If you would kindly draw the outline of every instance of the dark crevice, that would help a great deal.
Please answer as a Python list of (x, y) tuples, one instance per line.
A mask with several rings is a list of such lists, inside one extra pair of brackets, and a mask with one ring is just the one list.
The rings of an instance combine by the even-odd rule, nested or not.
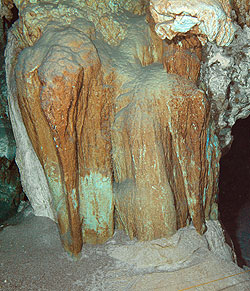
[(220, 174), (219, 187), (220, 191), (219, 196), (219, 206), (220, 218), (226, 230), (230, 236), (234, 244), (236, 253), (238, 258), (238, 262), (241, 266), (246, 265), (250, 266), (250, 197), (250, 121), (250, 117), (238, 120), (231, 131), (234, 138), (230, 151), (221, 159), (220, 166)]
[[(5, 71), (4, 50), (6, 43), (6, 36), (8, 28), (17, 20), (18, 16), (18, 12), (15, 6), (11, 9), (12, 15), (12, 19), (7, 20), (4, 17), (0, 20), (2, 21), (0, 29), (0, 98), (0, 138), (4, 141), (4, 137), (6, 142), (1, 143), (1, 147), (4, 143), (8, 143), (8, 149), (9, 155), (1, 155), (0, 160), (0, 224), (4, 223), (8, 219), (16, 215), (20, 202), (28, 200), (21, 187), (19, 171), (14, 159), (15, 151), (15, 145), (14, 136), (11, 127), (8, 110), (7, 99), (7, 91)], [(0, 230), (2, 229), (0, 225)]]
[[(18, 20), (19, 16), (19, 12), (17, 8), (13, 2), (12, 4), (10, 0), (9, 7), (13, 6), (11, 7), (13, 8), (9, 8), (9, 15), (8, 15), (9, 17), (3, 16), (1, 20), (2, 24), (3, 32), (4, 43), (6, 43), (7, 39), (7, 33), (9, 28), (11, 28), (12, 24), (16, 21)], [(10, 15), (12, 16), (11, 18)], [(6, 7), (8, 7), (7, 5)]]

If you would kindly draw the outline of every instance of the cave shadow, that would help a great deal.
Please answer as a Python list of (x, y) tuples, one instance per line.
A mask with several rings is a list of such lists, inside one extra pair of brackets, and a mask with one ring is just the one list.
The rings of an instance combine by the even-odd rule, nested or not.
[[(219, 207), (220, 219), (222, 223), (233, 242), (239, 265), (241, 266), (245, 265), (249, 265), (243, 256), (245, 247), (245, 251), (250, 243), (250, 222), (249, 218), (250, 212), (250, 152), (250, 116), (247, 118), (238, 120), (232, 129), (232, 134), (234, 138), (231, 148), (227, 154), (221, 158), (220, 165), (219, 194)], [(241, 236), (244, 232), (244, 238)]]
[(3, 41), (5, 46), (7, 42), (7, 35), (8, 29), (10, 29), (13, 23), (18, 20), (19, 16), (19, 12), (17, 8), (13, 2), (13, 6), (10, 10), (11, 15), (12, 13), (12, 18), (10, 19), (8, 19), (4, 16), (2, 16), (1, 21), (3, 23), (1, 23), (3, 31)]
[[(5, 92), (7, 87), (6, 83), (5, 64), (4, 52), (6, 47), (7, 41), (7, 35), (8, 29), (10, 29), (12, 25), (18, 18), (18, 11), (15, 5), (11, 10), (13, 17), (9, 22), (4, 16), (0, 20), (1, 20), (0, 35), (2, 36), (0, 40), (0, 139), (4, 136), (7, 138), (8, 142), (7, 142), (9, 150), (7, 154), (9, 156), (0, 156), (0, 193), (4, 196), (11, 196), (9, 192), (4, 189), (4, 186), (9, 185), (14, 181), (15, 182), (15, 177), (17, 177), (21, 177), (17, 166), (15, 162), (15, 141), (13, 132), (9, 116), (8, 107), (8, 102), (7, 97)], [(17, 186), (17, 191), (16, 196), (13, 196), (13, 200), (11, 205), (8, 205), (7, 209), (2, 208), (5, 204), (1, 202), (5, 200), (3, 199), (0, 202), (1, 207), (0, 212), (0, 224), (2, 224), (16, 215), (18, 207), (21, 201), (27, 201), (28, 199), (24, 193), (22, 189), (21, 184), (18, 178), (17, 178), (17, 182), (12, 184)], [(2, 225), (0, 225), (0, 232), (2, 229)], [(5, 168), (4, 172), (2, 170)]]

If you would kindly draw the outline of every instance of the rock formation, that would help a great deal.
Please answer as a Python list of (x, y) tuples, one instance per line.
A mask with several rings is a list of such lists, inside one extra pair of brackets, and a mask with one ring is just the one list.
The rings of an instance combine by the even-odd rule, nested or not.
[[(31, 202), (38, 199), (44, 207), (44, 214), (57, 220), (64, 248), (71, 254), (78, 256), (84, 242), (93, 243), (102, 243), (112, 236), (115, 224), (132, 238), (136, 237), (144, 241), (173, 235), (178, 229), (192, 222), (199, 233), (203, 234), (206, 229), (206, 220), (217, 218), (217, 196), (220, 150), (208, 99), (202, 90), (197, 88), (201, 56), (201, 42), (216, 40), (219, 45), (229, 45), (235, 30), (229, 19), (230, 7), (227, 1), (207, 1), (211, 10), (211, 18), (204, 18), (205, 4), (199, 8), (196, 0), (191, 1), (187, 11), (182, 9), (181, 1), (174, 1), (180, 5), (168, 6), (173, 1), (152, 1), (151, 8), (154, 20), (148, 13), (147, 1), (54, 1), (33, 1), (15, 0), (15, 4), (19, 10), (20, 17), (9, 34), (6, 56), (10, 111), (19, 151), (17, 159), (26, 184), (31, 185), (31, 191), (26, 193)], [(36, 183), (43, 184), (37, 197), (34, 190), (36, 186), (32, 180), (36, 175)], [(165, 19), (164, 14), (171, 14), (171, 19)], [(163, 39), (167, 36), (170, 40), (161, 40), (156, 33)], [(176, 35), (175, 41), (169, 42)], [(192, 17), (196, 11), (197, 18)]]
[(243, 28), (235, 24), (236, 29), (235, 38), (231, 44), (227, 47), (217, 47), (214, 43), (209, 43), (204, 50), (205, 59), (202, 63), (201, 69), (200, 82), (206, 93), (211, 103), (213, 119), (216, 125), (216, 132), (219, 139), (220, 146), (225, 152), (229, 149), (232, 142), (231, 130), (237, 119), (249, 117), (250, 111), (250, 35), (250, 28), (246, 26)]
[(249, 0), (232, 0), (232, 6), (234, 10), (236, 13), (237, 19), (236, 19), (239, 25), (240, 25), (243, 27), (245, 25), (250, 26), (250, 4)]
[(171, 40), (177, 35), (188, 33), (186, 32), (197, 34), (200, 41), (204, 44), (207, 40), (211, 42), (215, 40), (217, 44), (222, 46), (230, 44), (234, 35), (234, 27), (231, 21), (231, 7), (228, 0), (222, 0), (218, 1), (214, 0), (203, 1), (195, 0), (178, 1), (174, 0), (151, 0), (151, 12), (156, 24), (155, 31), (163, 39), (167, 38)]
[[(18, 207), (20, 202), (24, 197), (20, 180), (20, 177), (17, 166), (15, 163), (15, 142), (11, 127), (9, 122), (2, 118), (0, 118), (0, 210), (1, 208), (0, 217), (0, 223), (8, 218), (15, 213)], [(0, 93), (0, 100), (2, 97)], [(1, 106), (1, 99), (0, 104)]]

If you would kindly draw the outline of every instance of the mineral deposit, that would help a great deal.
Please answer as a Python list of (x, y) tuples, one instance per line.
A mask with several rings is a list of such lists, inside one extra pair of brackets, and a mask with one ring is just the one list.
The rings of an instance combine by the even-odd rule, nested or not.
[[(196, 0), (188, 1), (187, 10), (183, 8), (182, 1), (151, 1), (152, 18), (148, 11), (148, 1), (34, 1), (15, 0), (20, 17), (9, 34), (6, 58), (9, 99), (14, 132), (20, 128), (21, 136), (17, 142), (20, 147), (19, 162), (21, 168), (37, 173), (37, 181), (45, 187), (38, 200), (44, 199), (48, 215), (57, 220), (64, 248), (72, 255), (78, 256), (83, 243), (102, 243), (113, 235), (114, 227), (124, 229), (131, 238), (136, 237), (144, 241), (173, 235), (176, 231), (192, 222), (197, 231), (202, 235), (206, 230), (206, 220), (218, 218), (217, 203), (220, 150), (218, 139), (215, 133), (216, 126), (211, 116), (210, 104), (204, 92), (197, 88), (201, 57), (201, 42), (214, 40), (221, 45), (229, 45), (235, 29), (230, 20), (230, 7), (227, 1), (202, 1), (200, 10)], [(173, 26), (164, 28), (169, 39), (176, 37), (172, 42), (163, 39), (159, 14), (168, 11), (168, 4), (174, 2), (171, 11)], [(21, 144), (25, 144), (35, 162), (31, 165), (20, 162), (26, 150)], [(204, 13), (207, 2), (212, 14), (207, 19)], [(26, 193), (32, 202), (36, 193)], [(210, 25), (211, 19), (216, 27)]]

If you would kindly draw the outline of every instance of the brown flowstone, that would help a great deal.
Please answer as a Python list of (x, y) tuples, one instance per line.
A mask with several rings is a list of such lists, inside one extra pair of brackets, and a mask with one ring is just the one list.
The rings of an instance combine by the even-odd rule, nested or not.
[[(116, 114), (112, 135), (114, 167), (116, 186), (115, 204), (119, 223), (132, 238), (137, 237), (142, 240), (149, 240), (174, 234), (177, 228), (185, 226), (191, 218), (198, 232), (202, 234), (206, 230), (204, 222), (205, 217), (204, 210), (206, 205), (209, 217), (211, 210), (206, 203), (214, 194), (214, 188), (210, 189), (215, 183), (213, 175), (208, 184), (206, 178), (210, 168), (218, 168), (219, 158), (214, 156), (218, 149), (216, 143), (211, 149), (207, 148), (210, 139), (209, 110), (210, 106), (203, 92), (196, 89), (193, 83), (184, 80), (174, 75), (167, 75), (163, 72), (154, 74), (155, 80), (150, 79), (150, 83), (158, 81), (161, 85), (154, 90), (144, 79), (144, 84), (138, 84), (138, 91), (131, 93), (133, 102)], [(205, 157), (208, 150), (214, 155)], [(206, 185), (206, 193), (201, 194)]]
[(199, 76), (200, 68), (201, 57), (202, 55), (201, 51), (202, 47), (200, 41), (194, 36), (185, 36), (187, 37), (176, 38), (172, 41), (164, 41), (164, 48), (163, 63), (164, 67), (168, 73), (176, 74), (191, 80), (194, 82), (197, 82)]
[[(114, 35), (110, 35), (113, 27), (105, 17), (100, 19), (106, 23), (99, 29), (97, 24), (89, 22), (90, 16), (76, 19), (76, 15), (72, 13), (72, 22), (66, 24), (64, 20), (65, 15), (50, 14), (47, 1), (42, 7), (37, 4), (24, 5), (20, 20), (11, 32), (9, 47), (16, 46), (13, 50), (14, 54), (7, 69), (9, 80), (16, 82), (19, 105), (30, 140), (44, 170), (53, 202), (53, 207), (57, 217), (61, 238), (65, 249), (74, 256), (78, 255), (84, 243), (103, 243), (114, 234), (114, 217), (118, 227), (125, 230), (131, 238), (136, 237), (141, 240), (149, 240), (173, 235), (178, 229), (187, 225), (192, 221), (197, 231), (201, 234), (206, 230), (205, 219), (216, 219), (218, 214), (216, 200), (220, 154), (220, 150), (214, 132), (214, 125), (210, 115), (210, 105), (204, 93), (195, 86), (200, 69), (201, 47), (199, 40), (192, 36), (183, 37), (171, 43), (160, 40), (152, 29), (154, 25), (148, 17), (149, 26), (145, 21), (145, 16), (124, 17), (124, 35), (118, 37), (119, 45), (112, 45)], [(35, 15), (41, 21), (32, 28), (32, 19)], [(121, 16), (119, 25), (123, 24)], [(47, 11), (41, 13), (40, 8)], [(77, 27), (78, 20), (81, 26)], [(29, 34), (26, 28), (30, 28)]]
[[(82, 237), (82, 223), (86, 228), (88, 217), (80, 217), (79, 210), (79, 182), (91, 171), (103, 168), (103, 176), (110, 177), (110, 159), (103, 155), (103, 149), (107, 149), (108, 141), (101, 137), (102, 128), (105, 124), (100, 113), (107, 105), (96, 92), (90, 90), (94, 83), (94, 87), (101, 76), (100, 69), (100, 63), (94, 47), (88, 39), (73, 29), (63, 30), (52, 28), (39, 41), (36, 46), (24, 49), (19, 57), (16, 69), (16, 75), (19, 103), (25, 125), (34, 148), (44, 169), (52, 195), (54, 207), (56, 211), (62, 240), (66, 250), (75, 255), (80, 252), (82, 245), (82, 239), (89, 242), (90, 237)], [(108, 214), (108, 224), (95, 229), (85, 229), (85, 233), (95, 232), (96, 237), (93, 242), (102, 242), (113, 234), (112, 215)], [(54, 49), (54, 41), (46, 47), (47, 39), (55, 39), (58, 48)], [(113, 205), (111, 196), (110, 207), (107, 211), (112, 212)], [(96, 203), (96, 215), (98, 215), (98, 203)], [(45, 49), (41, 51), (40, 49), (43, 44)]]

